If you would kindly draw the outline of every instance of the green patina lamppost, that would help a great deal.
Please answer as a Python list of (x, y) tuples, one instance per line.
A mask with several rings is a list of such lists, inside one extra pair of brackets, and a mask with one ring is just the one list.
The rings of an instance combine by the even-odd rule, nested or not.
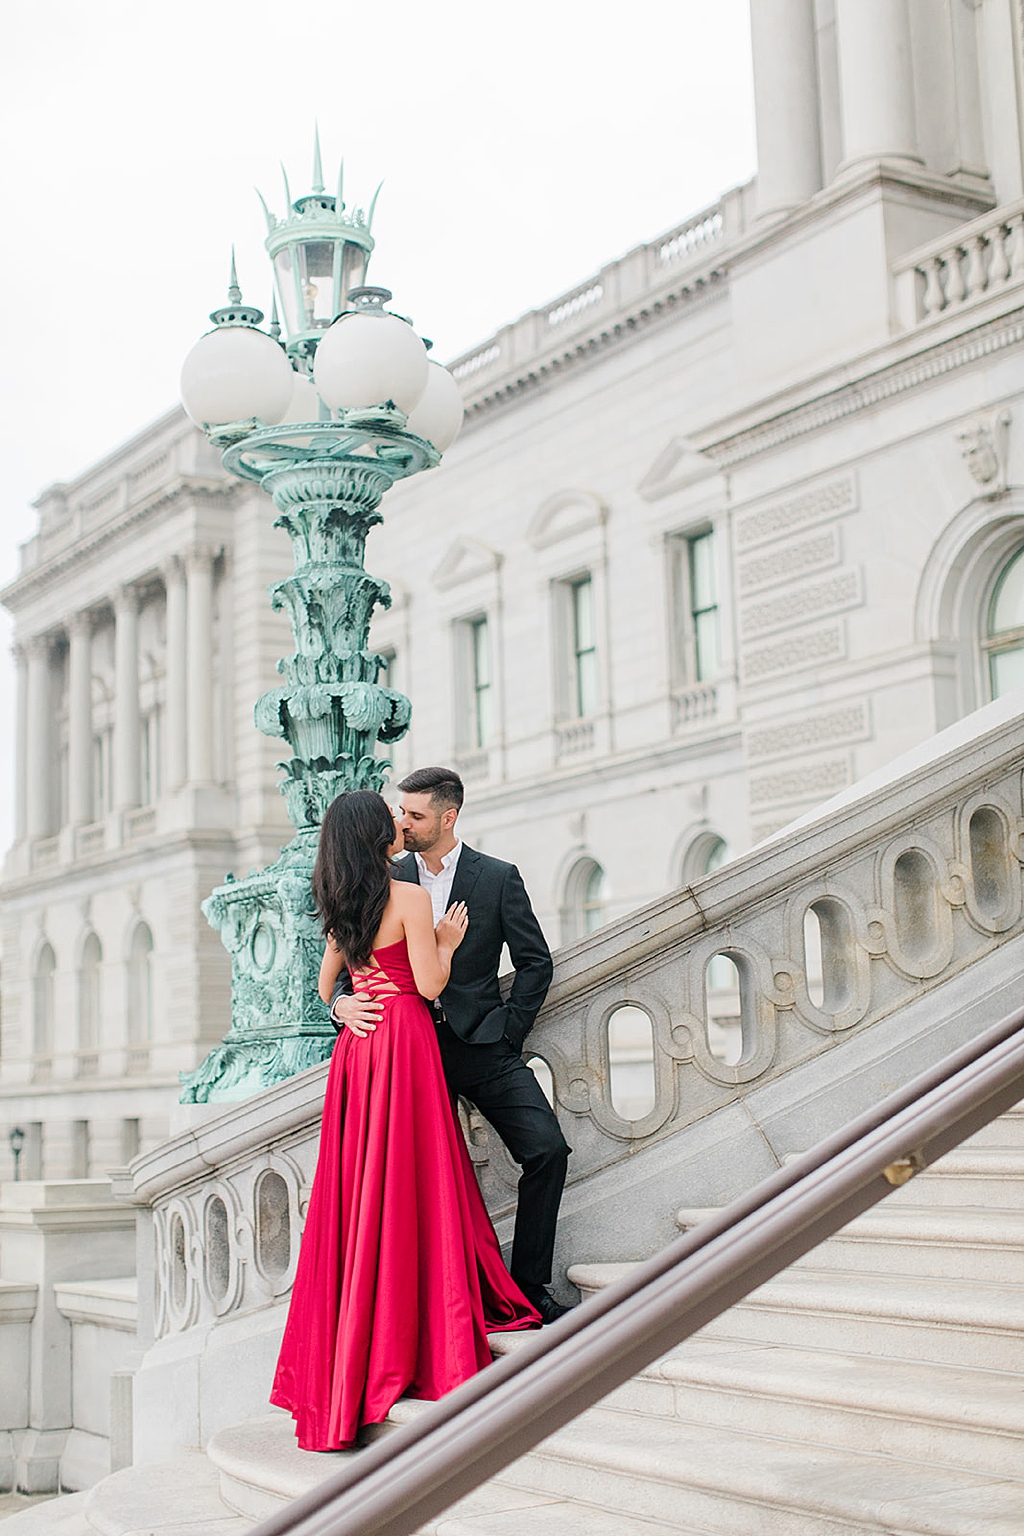
[[(411, 707), (406, 697), (377, 683), (383, 660), (368, 648), (369, 625), (374, 608), (390, 604), (388, 584), (364, 570), (365, 535), (381, 518), (379, 503), (393, 482), (436, 465), (462, 423), (462, 402), (453, 377), (427, 358), (426, 347), (407, 321), (386, 311), (389, 291), (365, 286), (366, 267), (374, 242), (362, 211), (347, 212), (341, 196), (324, 192), (317, 143), (311, 194), (289, 203), (288, 215), (279, 222), (264, 204), (275, 283), (274, 315), (268, 332), (260, 329), (263, 312), (243, 303), (232, 263), (229, 300), (183, 364), (182, 393), (187, 412), (223, 452), (223, 463), (234, 475), (257, 482), (270, 496), (293, 547), (295, 570), (271, 589), (271, 603), (289, 613), (296, 652), (277, 663), (284, 682), (256, 701), (257, 728), (288, 743), (282, 788), (295, 835), (272, 865), (215, 889), (202, 908), (232, 956), (231, 1030), (195, 1072), (183, 1079), (183, 1103), (239, 1099), (327, 1058), (336, 1036), (315, 990), (322, 943), (311, 902), (310, 880), (321, 817), (333, 797), (346, 790), (381, 787), (391, 764), (375, 754), (376, 743), (397, 741), (408, 729)], [(285, 338), (281, 342), (277, 307), (284, 316)]]

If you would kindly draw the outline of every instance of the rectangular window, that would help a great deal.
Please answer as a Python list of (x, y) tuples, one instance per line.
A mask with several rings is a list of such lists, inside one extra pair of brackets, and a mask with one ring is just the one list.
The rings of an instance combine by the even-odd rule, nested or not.
[(84, 1179), (89, 1177), (90, 1163), (90, 1126), (88, 1120), (74, 1120), (71, 1125), (71, 1155), (73, 1171), (72, 1177), (76, 1179)]
[(481, 617), (469, 623), (471, 707), (471, 745), (478, 749), (486, 747), (491, 739), (493, 698), (489, 630), (487, 617)]
[(694, 654), (694, 680), (700, 682), (713, 678), (719, 673), (719, 633), (714, 561), (713, 534), (709, 531), (687, 538), (690, 612)]
[(597, 713), (599, 698), (599, 685), (594, 614), (593, 579), (588, 575), (569, 583), (570, 611), (570, 632), (572, 651), (572, 688), (570, 699), (571, 711), (578, 718), (585, 718)]

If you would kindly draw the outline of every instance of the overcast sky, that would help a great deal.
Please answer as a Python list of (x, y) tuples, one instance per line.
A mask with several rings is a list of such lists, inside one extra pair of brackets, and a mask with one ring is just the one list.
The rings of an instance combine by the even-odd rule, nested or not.
[[(232, 241), (245, 299), (269, 308), (270, 268), (262, 244), (266, 226), (253, 187), (283, 214), (280, 160), (288, 167), (293, 197), (309, 190), (313, 120), (318, 119), (329, 191), (344, 154), (347, 203), (365, 207), (380, 179), (371, 280), (393, 288), (397, 305), (447, 360), (748, 178), (755, 168), (748, 0), (520, 0), (514, 7), (477, 0), (391, 0), (387, 6), (327, 0), (308, 6), (220, 0), (6, 0), (0, 78), (0, 192), (4, 213), (3, 532), (0, 536), (0, 583), (17, 571), (17, 545), (34, 530), (31, 499), (52, 482), (71, 478), (176, 402), (180, 362), (224, 296)], [(0, 752), (0, 847), (10, 841), (10, 767)], [(7, 627), (0, 629), (0, 709), (11, 719)]]

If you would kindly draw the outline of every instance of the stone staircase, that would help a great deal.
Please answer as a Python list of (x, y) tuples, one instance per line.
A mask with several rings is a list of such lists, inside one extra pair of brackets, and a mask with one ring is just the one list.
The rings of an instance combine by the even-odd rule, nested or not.
[[(436, 1536), (655, 1536), (659, 1532), (780, 1536), (881, 1532), (896, 1536), (1018, 1536), (1024, 1531), (1024, 1108), (1007, 1115), (608, 1397), (424, 1529)], [(274, 1411), (216, 1434), (206, 1450), (118, 1472), (90, 1490), (9, 1518), (4, 1536), (44, 1536), (92, 1536), (237, 1536), (331, 1473), (347, 1453), (317, 1455), (296, 1450), (289, 1416)], [(594, 1293), (623, 1272), (623, 1264), (586, 1264), (569, 1272), (583, 1294)], [(398, 1424), (422, 1410), (419, 1403), (401, 1402), (391, 1417)], [(679, 1227), (693, 1226), (706, 1212), (685, 1209), (676, 1216)], [(494, 1339), (497, 1351), (517, 1348), (515, 1335)]]

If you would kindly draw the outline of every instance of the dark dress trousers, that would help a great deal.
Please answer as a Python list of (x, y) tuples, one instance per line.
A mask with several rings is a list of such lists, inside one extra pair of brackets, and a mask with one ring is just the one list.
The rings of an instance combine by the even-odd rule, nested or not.
[[(555, 1115), (520, 1051), (544, 999), (553, 973), (550, 954), (517, 867), (462, 845), (448, 904), (465, 901), (469, 915), (468, 931), (452, 960), (449, 983), (442, 994), (435, 1021), (445, 1077), (451, 1089), (474, 1104), (494, 1128), (522, 1170), (510, 1269), (518, 1284), (545, 1285), (550, 1281), (556, 1221), (570, 1151)], [(515, 974), (507, 1001), (503, 1001), (497, 980), (503, 946), (507, 944)], [(409, 853), (395, 865), (395, 878), (420, 883), (416, 858)], [(342, 972), (333, 997), (352, 992), (348, 973)]]

